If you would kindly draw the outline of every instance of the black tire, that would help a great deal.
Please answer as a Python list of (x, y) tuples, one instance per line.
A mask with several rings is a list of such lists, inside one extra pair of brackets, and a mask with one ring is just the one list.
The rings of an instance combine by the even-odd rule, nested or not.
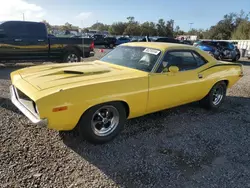
[[(63, 58), (63, 62), (66, 63), (80, 62), (81, 61), (81, 57), (79, 53), (75, 51), (68, 51), (64, 54)], [(69, 57), (73, 57), (72, 60), (73, 61), (69, 61)], [(74, 58), (74, 62), (73, 60)]]
[(110, 47), (111, 49), (114, 48), (114, 44), (112, 43), (110, 43), (109, 45), (109, 49)]
[(90, 57), (90, 52), (85, 52), (84, 54), (84, 58), (86, 58)]
[[(222, 104), (226, 96), (227, 84), (223, 81), (216, 83), (212, 88), (208, 94), (200, 101), (200, 105), (205, 108), (208, 109), (218, 109)], [(219, 97), (218, 101), (215, 100), (215, 91), (216, 89), (218, 93), (218, 89), (223, 93), (220, 94), (221, 98)]]
[(237, 55), (233, 60), (232, 58), (232, 62), (235, 62), (239, 60), (240, 59), (240, 55)]
[[(112, 140), (113, 139), (121, 132), (124, 126), (126, 119), (126, 112), (125, 108), (123, 104), (119, 102), (110, 102), (112, 103), (107, 103), (95, 106), (87, 110), (82, 116), (76, 128), (76, 129), (79, 133), (80, 136), (91, 143), (96, 144), (102, 144)], [(97, 135), (100, 134), (100, 130), (96, 129), (97, 125), (102, 127), (105, 128), (105, 127), (104, 123), (100, 123), (104, 125), (101, 125), (98, 122), (94, 127), (94, 119), (99, 116), (100, 118), (100, 116), (96, 114), (99, 112), (103, 112), (99, 109), (104, 109), (109, 107), (114, 110), (115, 109), (117, 110), (119, 117), (119, 118), (116, 122), (117, 122), (115, 127), (106, 135)], [(112, 125), (111, 121), (109, 125)], [(101, 120), (97, 120), (96, 122), (100, 121)], [(116, 121), (113, 119), (114, 123)], [(96, 134), (95, 130), (96, 131), (98, 132)], [(113, 112), (113, 116), (115, 116), (114, 114)]]

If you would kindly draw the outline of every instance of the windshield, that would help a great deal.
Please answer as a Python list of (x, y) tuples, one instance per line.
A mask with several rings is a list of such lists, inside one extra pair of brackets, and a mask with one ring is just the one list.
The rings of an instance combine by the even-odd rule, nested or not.
[(142, 47), (119, 46), (118, 46), (113, 50), (102, 58), (101, 57), (101, 61), (104, 61), (109, 63), (123, 66), (143, 71), (148, 72), (150, 72), (159, 58), (161, 53), (161, 51), (157, 49), (148, 48)]

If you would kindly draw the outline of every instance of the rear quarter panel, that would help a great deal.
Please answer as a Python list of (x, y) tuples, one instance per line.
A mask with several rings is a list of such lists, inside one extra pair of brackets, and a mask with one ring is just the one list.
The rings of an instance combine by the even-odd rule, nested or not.
[(93, 40), (94, 39), (88, 38), (66, 38), (60, 37), (62, 38), (56, 37), (51, 37), (49, 38), (50, 48), (50, 57), (53, 58), (61, 58), (64, 51), (64, 49), (69, 48), (67, 47), (73, 48), (77, 48), (79, 51), (84, 52), (90, 52), (90, 46)]
[(228, 83), (227, 87), (229, 88), (231, 87), (241, 78), (242, 68), (240, 64), (216, 64), (200, 72), (200, 74), (202, 74), (204, 79), (205, 79), (204, 85), (206, 89), (204, 90), (208, 92), (205, 93), (205, 96), (215, 84), (220, 81), (227, 81)]
[[(49, 124), (48, 128), (59, 130), (70, 130), (74, 128), (78, 122), (83, 113), (88, 109), (93, 106), (104, 103), (112, 101), (122, 101), (127, 103), (129, 107), (129, 118), (140, 116), (145, 114), (148, 95), (148, 78), (146, 75), (145, 77), (135, 78), (98, 84), (94, 84), (82, 87), (78, 87), (64, 90), (53, 93), (45, 97), (41, 98), (36, 101), (41, 118), (47, 118)], [(69, 108), (67, 110), (58, 112), (52, 112), (52, 109), (56, 107), (60, 107), (62, 106), (66, 106)]]

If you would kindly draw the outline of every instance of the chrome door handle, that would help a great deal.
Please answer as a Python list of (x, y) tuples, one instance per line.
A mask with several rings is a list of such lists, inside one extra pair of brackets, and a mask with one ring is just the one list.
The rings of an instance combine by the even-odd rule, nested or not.
[(44, 42), (44, 39), (38, 39), (38, 42)]
[(23, 40), (21, 39), (14, 39), (15, 42), (19, 42)]

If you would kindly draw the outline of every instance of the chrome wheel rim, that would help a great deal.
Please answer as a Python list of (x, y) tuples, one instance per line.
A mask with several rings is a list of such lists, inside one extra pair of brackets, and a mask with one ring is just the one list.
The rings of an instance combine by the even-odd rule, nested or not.
[(72, 62), (78, 62), (78, 57), (74, 54), (69, 54), (67, 58), (67, 62), (71, 63)]
[(91, 122), (91, 126), (94, 133), (98, 136), (107, 136), (113, 132), (116, 128), (118, 126), (119, 120), (119, 113), (118, 111), (115, 107), (108, 105), (100, 108), (93, 114)]
[(218, 105), (222, 100), (224, 96), (224, 90), (223, 86), (218, 86), (214, 88), (213, 95), (213, 101), (212, 101), (214, 105)]

